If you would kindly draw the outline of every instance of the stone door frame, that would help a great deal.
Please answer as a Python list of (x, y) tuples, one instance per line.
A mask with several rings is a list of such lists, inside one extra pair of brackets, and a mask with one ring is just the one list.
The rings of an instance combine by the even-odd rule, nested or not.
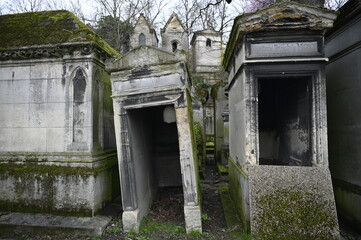
[(188, 107), (187, 98), (185, 93), (173, 92), (170, 98), (159, 101), (159, 96), (165, 96), (164, 93), (157, 96), (147, 96), (139, 97), (140, 100), (135, 103), (126, 97), (113, 97), (114, 116), (119, 168), (120, 182), (122, 199), (123, 213), (123, 227), (125, 231), (129, 231), (133, 229), (137, 231), (141, 220), (145, 215), (139, 211), (139, 205), (136, 193), (136, 189), (134, 163), (132, 159), (131, 142), (129, 134), (129, 120), (127, 110), (168, 105), (173, 105), (176, 112), (176, 120), (178, 136), (182, 182), (184, 201), (184, 209), (186, 228), (187, 232), (194, 230), (201, 230), (201, 213), (199, 201), (198, 181), (196, 174), (198, 174), (197, 167), (194, 160), (192, 137), (191, 129), (189, 124), (192, 118), (189, 116)]
[(311, 146), (311, 162), (313, 167), (318, 166), (328, 166), (327, 118), (326, 99), (326, 87), (324, 70), (323, 72), (321, 67), (324, 63), (318, 64), (312, 63), (297, 63), (293, 64), (287, 63), (274, 65), (272, 64), (267, 64), (247, 66), (245, 70), (246, 78), (246, 88), (244, 94), (249, 103), (247, 104), (246, 111), (250, 118), (247, 122), (248, 124), (247, 130), (248, 142), (254, 151), (246, 154), (247, 163), (253, 165), (259, 165), (259, 138), (258, 105), (258, 83), (260, 78), (283, 78), (300, 77), (310, 79), (311, 87), (311, 132), (310, 136)]

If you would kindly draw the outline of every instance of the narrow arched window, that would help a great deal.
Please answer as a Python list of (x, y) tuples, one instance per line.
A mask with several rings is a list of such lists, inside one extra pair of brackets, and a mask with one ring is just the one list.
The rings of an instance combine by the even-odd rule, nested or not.
[(174, 40), (173, 42), (172, 40), (172, 51), (175, 52), (178, 48), (178, 42)]
[(78, 69), (75, 74), (74, 78), (73, 79), (73, 142), (84, 142), (85, 140), (85, 134), (84, 130), (85, 122), (85, 115), (86, 109), (84, 105), (85, 101), (86, 82), (84, 74), (82, 70)]
[(144, 34), (142, 32), (139, 36), (139, 45), (146, 45), (146, 38)]
[(208, 38), (206, 41), (206, 45), (207, 47), (211, 47), (212, 43), (211, 39)]
[(84, 96), (86, 85), (86, 83), (84, 75), (82, 70), (80, 69), (78, 69), (73, 80), (74, 98), (74, 102), (77, 103), (83, 103), (84, 101)]

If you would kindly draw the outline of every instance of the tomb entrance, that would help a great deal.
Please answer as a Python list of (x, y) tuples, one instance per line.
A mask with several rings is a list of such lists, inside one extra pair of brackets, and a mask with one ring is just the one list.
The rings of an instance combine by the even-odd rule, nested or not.
[(180, 187), (183, 193), (184, 205), (184, 221), (187, 232), (194, 230), (202, 230), (198, 176), (198, 166), (196, 158), (193, 130), (190, 90), (190, 83), (187, 73), (185, 58), (181, 53), (173, 53), (149, 46), (141, 46), (128, 53), (124, 57), (108, 62), (107, 69), (111, 76), (113, 96), (114, 116), (123, 209), (123, 227), (125, 231), (138, 230), (142, 218), (147, 215), (158, 190), (169, 187)]

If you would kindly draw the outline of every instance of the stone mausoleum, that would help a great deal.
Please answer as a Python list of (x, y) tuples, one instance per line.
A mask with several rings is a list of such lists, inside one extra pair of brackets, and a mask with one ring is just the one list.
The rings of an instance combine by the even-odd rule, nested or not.
[(229, 107), (230, 149), (229, 168), (230, 190), (244, 224), (250, 231), (253, 239), (339, 239), (338, 223), (328, 161), (327, 133), (325, 65), (327, 61), (324, 49), (324, 31), (331, 27), (336, 16), (334, 12), (319, 7), (284, 1), (276, 3), (252, 13), (239, 16), (235, 20), (225, 54), (223, 64), (228, 74)]
[[(324, 32), (331, 28), (336, 16), (335, 12), (301, 3), (282, 1), (236, 18), (223, 59), (223, 66), (229, 76), (227, 80), (221, 66), (222, 34), (208, 29), (195, 32), (189, 46), (188, 34), (176, 15), (173, 13), (161, 31), (162, 45), (159, 49), (157, 34), (144, 16), (140, 15), (130, 38), (130, 51), (121, 56), (89, 28), (67, 11), (52, 11), (0, 16), (0, 209), (10, 211), (47, 213), (83, 216), (94, 216), (108, 203), (121, 194), (124, 230), (138, 229), (142, 218), (146, 216), (157, 193), (161, 188), (176, 187), (182, 189), (186, 231), (201, 230), (201, 198), (199, 188), (199, 167), (203, 167), (197, 159), (193, 122), (199, 124), (212, 152), (208, 152), (208, 163), (229, 165), (230, 193), (246, 229), (251, 232), (253, 239), (339, 239), (338, 224), (328, 160), (328, 146), (325, 67), (330, 57), (327, 73), (332, 81), (327, 94), (336, 100), (329, 100), (332, 112), (330, 146), (339, 146), (332, 149), (330, 159), (340, 213), (359, 224), (358, 208), (354, 211), (347, 206), (354, 202), (359, 202), (357, 171), (358, 167), (345, 143), (338, 139), (349, 137), (357, 122), (351, 125), (335, 116), (345, 112), (344, 105), (349, 93), (357, 100), (352, 91), (343, 91), (343, 85), (353, 89), (352, 81), (339, 83), (340, 77), (349, 77), (352, 72), (341, 73), (340, 67), (349, 66), (347, 59), (357, 59), (352, 53), (357, 51), (359, 38), (342, 36), (349, 31), (342, 28), (342, 22), (357, 30), (359, 15), (359, 0), (353, 0), (342, 10), (355, 9), (343, 17), (335, 30), (328, 33), (326, 51), (324, 47)], [(346, 49), (339, 49), (340, 41), (348, 44)], [(352, 165), (340, 164), (348, 160)]]
[(93, 216), (109, 202), (120, 193), (114, 131), (112, 102), (110, 98), (111, 88), (109, 76), (104, 70), (104, 60), (120, 55), (89, 28), (82, 23), (72, 14), (66, 11), (50, 11), (0, 16), (0, 193), (0, 209), (11, 211), (67, 214), (81, 216)]
[(361, 119), (361, 97), (360, 92), (361, 70), (361, 0), (349, 0), (339, 11), (340, 13), (337, 18), (333, 28), (326, 33), (325, 48), (325, 54), (329, 58), (329, 62), (326, 67), (327, 85), (327, 99), (328, 115), (329, 149), (330, 168), (332, 177), (338, 214), (348, 225), (356, 228), (361, 232), (361, 153), (360, 149)]
[(194, 230), (202, 230), (201, 221), (200, 195), (198, 177), (198, 167), (193, 132), (192, 109), (192, 102), (190, 94), (191, 83), (188, 74), (186, 59), (186, 52), (180, 50), (187, 49), (180, 33), (185, 34), (176, 16), (172, 15), (170, 20), (162, 31), (165, 50), (143, 43), (148, 41), (145, 33), (151, 30), (147, 22), (140, 22), (145, 18), (141, 15), (137, 23), (132, 39), (139, 39), (138, 45), (133, 45), (134, 49), (122, 57), (108, 62), (107, 67), (112, 83), (112, 94), (114, 110), (114, 117), (122, 195), (123, 215), (123, 228), (127, 231), (133, 229), (138, 230), (142, 218), (147, 215), (150, 206), (159, 188), (181, 186), (184, 198), (184, 211), (185, 223), (187, 232)]

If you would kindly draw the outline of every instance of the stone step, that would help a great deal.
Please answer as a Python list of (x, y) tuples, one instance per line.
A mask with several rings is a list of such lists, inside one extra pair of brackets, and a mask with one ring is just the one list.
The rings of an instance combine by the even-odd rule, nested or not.
[(3, 237), (26, 234), (37, 234), (53, 236), (69, 235), (82, 237), (83, 236), (94, 236), (102, 233), (111, 220), (111, 217), (104, 216), (86, 217), (57, 216), (45, 214), (17, 213), (2, 213), (0, 216), (0, 239), (4, 239)]

